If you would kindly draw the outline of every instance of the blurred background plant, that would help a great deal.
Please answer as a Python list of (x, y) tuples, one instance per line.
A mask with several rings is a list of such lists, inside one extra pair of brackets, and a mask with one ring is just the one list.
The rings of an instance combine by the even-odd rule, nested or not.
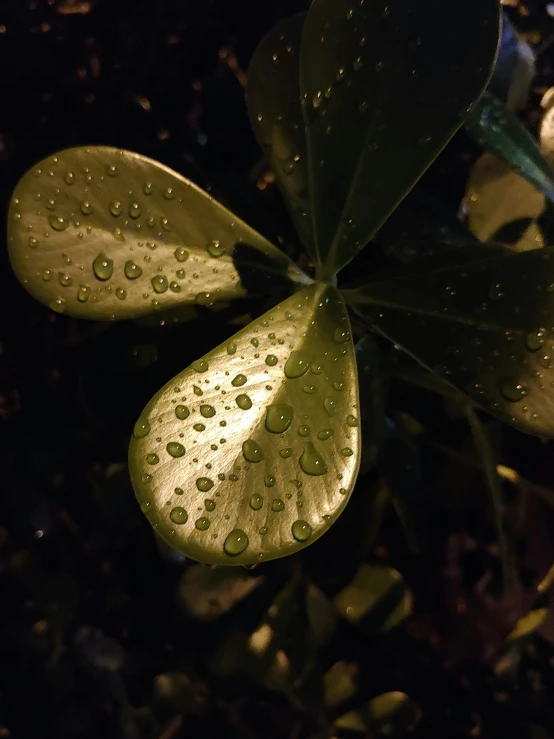
[[(381, 406), (370, 421), (382, 426), (379, 454), (368, 437), (364, 466), (348, 508), (332, 529), (302, 554), (257, 568), (214, 570), (184, 559), (156, 540), (135, 502), (125, 463), (129, 431), (146, 401), (167, 379), (264, 310), (263, 300), (250, 298), (216, 312), (200, 306), (189, 311), (194, 342), (180, 341), (186, 327), (149, 321), (94, 325), (54, 314), (38, 304), (16, 284), (3, 247), (1, 375), (2, 491), (0, 504), (0, 737), (176, 737), (192, 735), (279, 738), (371, 736), (376, 737), (547, 737), (553, 735), (554, 625), (550, 612), (554, 475), (549, 445), (472, 412), (455, 392), (445, 395), (399, 351), (382, 359), (360, 344), (360, 367), (375, 379), (367, 386)], [(251, 132), (244, 102), (245, 69), (260, 38), (280, 20), (308, 7), (301, 0), (239, 0), (37, 1), (5, 0), (0, 9), (1, 111), (0, 116), (0, 191), (6, 204), (17, 181), (37, 160), (69, 145), (106, 144), (138, 151), (177, 170), (208, 190), (295, 259), (300, 253), (274, 181)], [(554, 7), (542, 0), (506, 1), (502, 48), (490, 91), (518, 116), (514, 120), (487, 97), (402, 205), (375, 238), (386, 260), (412, 261), (428, 241), (499, 240), (521, 250), (551, 244), (551, 175), (515, 122), (519, 119), (538, 140), (547, 160), (553, 151)], [(388, 388), (373, 367), (386, 360)]]

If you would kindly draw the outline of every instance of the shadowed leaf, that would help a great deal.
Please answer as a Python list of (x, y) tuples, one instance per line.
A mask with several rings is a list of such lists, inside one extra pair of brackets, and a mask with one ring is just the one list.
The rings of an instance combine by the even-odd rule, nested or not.
[(299, 78), (299, 53), (302, 30), (305, 18), (303, 14), (288, 19), (277, 26), (263, 39), (254, 54), (249, 67), (246, 97), (250, 121), (260, 144), (265, 151), (299, 236), (310, 254), (314, 257), (313, 230), (311, 216), (309, 212), (306, 140), (300, 99)]
[(419, 261), (419, 268), (348, 293), (347, 297), (376, 329), (494, 415), (526, 432), (546, 436), (554, 436), (554, 393), (553, 389), (554, 337), (554, 254), (545, 249), (516, 253), (507, 249), (469, 248), (457, 252), (459, 260), (465, 255), (465, 261), (453, 266), (452, 257)]
[(468, 0), (452, 24), (452, 8), (442, 0), (416, 4), (408, 0), (392, 3), (386, 0), (358, 3), (342, 0), (314, 0), (309, 11), (302, 36), (300, 85), (307, 132), (310, 185), (317, 253), (330, 275), (348, 263), (369, 240), (460, 127), (470, 107), (488, 82), (499, 36), (499, 5), (497, 0)]
[(116, 320), (136, 317), (190, 303), (205, 305), (247, 294), (250, 289), (258, 293), (270, 292), (288, 280), (310, 281), (283, 253), (192, 183), (166, 167), (140, 155), (107, 147), (82, 147), (66, 150), (41, 162), (24, 176), (16, 188), (10, 206), (8, 240), (11, 263), (20, 281), (33, 296), (54, 310), (82, 318)]
[(315, 284), (278, 305), (169, 382), (148, 404), (135, 427), (129, 455), (131, 478), (142, 508), (160, 536), (187, 556), (203, 562), (228, 565), (249, 564), (290, 554), (316, 540), (331, 524), (345, 506), (356, 477), (360, 455), (357, 376), (348, 315), (338, 292), (330, 286)]
[(365, 734), (370, 728), (373, 736), (395, 739), (408, 735), (421, 718), (421, 711), (418, 705), (404, 693), (397, 691), (392, 691), (378, 696), (369, 701), (366, 705), (356, 711), (351, 711), (338, 718), (334, 724), (337, 728)]

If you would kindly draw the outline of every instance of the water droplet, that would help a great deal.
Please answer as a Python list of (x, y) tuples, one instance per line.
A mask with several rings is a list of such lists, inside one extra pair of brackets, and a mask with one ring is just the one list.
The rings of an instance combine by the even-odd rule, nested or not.
[(171, 510), (170, 514), (170, 518), (173, 523), (178, 524), (182, 524), (186, 523), (188, 519), (188, 515), (185, 509), (181, 507), (176, 507)]
[(83, 201), (80, 205), (80, 209), (83, 215), (89, 215), (92, 213), (93, 209), (91, 205), (88, 201)]
[(237, 347), (235, 343), (234, 342), (230, 342), (227, 346), (226, 350), (229, 355), (234, 355), (236, 351)]
[(59, 273), (59, 281), (62, 286), (71, 286), (73, 283), (73, 279), (70, 275), (63, 273)]
[(216, 410), (210, 405), (201, 405), (200, 407), (200, 411), (201, 415), (205, 418), (210, 418), (216, 415)]
[(355, 59), (355, 60), (353, 64), (353, 69), (354, 71), (358, 71), (362, 68), (363, 64), (363, 60), (360, 56)]
[(350, 337), (350, 332), (347, 328), (343, 327), (339, 327), (334, 331), (333, 338), (335, 342), (341, 344), (347, 342)]
[(68, 186), (74, 184), (75, 177), (73, 173), (69, 171), (65, 174), (64, 179), (64, 180)]
[(235, 529), (229, 533), (224, 542), (224, 552), (230, 556), (237, 556), (243, 553), (248, 546), (249, 541), (245, 532), (239, 529)]
[(258, 510), (262, 508), (263, 504), (263, 498), (259, 493), (258, 495), (257, 493), (252, 495), (249, 502), (250, 506), (253, 510)]
[(132, 261), (130, 260), (125, 263), (124, 270), (125, 277), (132, 280), (139, 278), (142, 274), (142, 269)]
[(189, 253), (185, 248), (181, 246), (176, 248), (174, 254), (178, 262), (185, 262), (189, 257)]
[(289, 447), (283, 449), (279, 451), (280, 456), (285, 459), (290, 457), (292, 454), (293, 449)]
[(34, 248), (35, 248), (38, 246), (38, 242), (36, 238), (32, 237), (29, 237), (28, 243), (29, 247)]
[(129, 207), (129, 215), (131, 218), (136, 219), (140, 217), (142, 213), (142, 210), (140, 206), (137, 202), (132, 202)]
[(48, 282), (52, 280), (53, 276), (52, 270), (46, 269), (44, 271), (43, 269), (42, 277), (44, 281)]
[(351, 448), (347, 447), (341, 449), (341, 455), (345, 457), (349, 457), (353, 455), (353, 451)]
[(322, 441), (328, 440), (333, 434), (333, 431), (330, 429), (320, 431), (317, 435), (317, 438)]
[(280, 512), (284, 510), (285, 505), (282, 499), (275, 499), (272, 501), (272, 505), (271, 507), (274, 512)]
[(526, 335), (526, 344), (529, 351), (534, 352), (539, 351), (545, 341), (546, 329), (541, 327), (540, 329), (534, 330), (530, 332)]
[(259, 534), (263, 536), (263, 535), (267, 534), (269, 530), (267, 526), (262, 526), (259, 530)]
[(159, 458), (157, 454), (153, 453), (149, 453), (146, 457), (146, 460), (148, 464), (153, 465), (157, 464), (159, 462)]
[(88, 301), (91, 292), (90, 287), (83, 285), (82, 284), (79, 288), (77, 296), (79, 302), (83, 303)]
[(54, 230), (59, 232), (63, 231), (67, 229), (69, 225), (69, 220), (61, 216), (52, 215), (48, 217), (48, 221), (50, 225)]
[(517, 402), (522, 400), (528, 393), (527, 388), (520, 383), (516, 378), (508, 378), (501, 382), (501, 391), (503, 396), (510, 402)]
[(190, 412), (187, 406), (183, 405), (177, 405), (175, 409), (175, 416), (180, 420), (184, 420), (189, 417), (190, 413)]
[(305, 374), (308, 370), (310, 366), (310, 361), (306, 356), (299, 351), (292, 351), (285, 365), (284, 370), (286, 376), (290, 379), (298, 378)]
[(316, 375), (318, 375), (322, 374), (323, 370), (323, 368), (320, 364), (316, 363), (311, 366), (311, 372)]
[(116, 296), (119, 300), (123, 300), (126, 298), (127, 294), (126, 290), (122, 288), (117, 288), (115, 292), (116, 292)]
[(254, 463), (258, 463), (264, 459), (264, 454), (262, 449), (260, 445), (256, 442), (250, 439), (242, 443), (242, 452), (245, 459), (249, 462)]
[(207, 530), (208, 529), (210, 525), (210, 521), (209, 519), (205, 517), (201, 517), (195, 522), (195, 526), (198, 530), (203, 531)]
[(110, 206), (110, 212), (113, 216), (117, 217), (118, 216), (122, 213), (123, 207), (120, 201), (114, 201)]
[(178, 271), (177, 269), (176, 275), (179, 279), (183, 279), (186, 277), (186, 273), (184, 269), (179, 269)]
[(194, 430), (201, 432), (205, 430), (205, 425), (200, 423), (198, 423), (193, 425)]
[(250, 344), (256, 348), (258, 348), (259, 344), (259, 340), (256, 338), (252, 338)]
[(118, 172), (117, 166), (113, 165), (109, 165), (106, 170), (108, 175), (108, 176), (113, 177), (117, 176)]
[(304, 448), (303, 452), (299, 460), (300, 466), (305, 473), (314, 476), (323, 475), (328, 471), (324, 460), (311, 442), (306, 442)]
[(540, 355), (537, 359), (537, 363), (538, 361), (539, 365), (546, 369), (549, 369), (552, 365), (552, 359), (550, 355), (548, 354), (543, 354), (545, 355)]
[(343, 391), (345, 388), (345, 383), (341, 381), (337, 381), (333, 382), (333, 389), (337, 391)]
[(206, 372), (209, 368), (209, 364), (207, 360), (203, 359), (199, 359), (192, 362), (191, 364), (191, 368), (198, 373), (202, 373)]
[(276, 483), (275, 477), (271, 475), (268, 475), (264, 477), (264, 483), (266, 487), (273, 487)]
[(63, 313), (66, 308), (66, 303), (64, 299), (60, 297), (58, 297), (52, 301), (48, 304), (50, 309), (58, 313)]
[(145, 195), (149, 195), (152, 194), (153, 190), (153, 184), (149, 182), (147, 182), (144, 186), (143, 191)]
[(339, 67), (336, 74), (336, 79), (337, 81), (341, 81), (343, 78), (345, 73), (345, 69), (343, 67)]
[(170, 200), (174, 199), (175, 195), (173, 188), (169, 187), (165, 189), (163, 193), (163, 197), (168, 200)]
[(337, 404), (335, 400), (334, 400), (330, 397), (326, 397), (323, 402), (323, 404), (325, 411), (329, 414), (327, 415), (332, 415), (336, 412), (337, 408)]
[(353, 415), (348, 415), (347, 418), (347, 425), (351, 427), (356, 427), (360, 424), (358, 418)]
[(295, 539), (300, 542), (303, 542), (310, 538), (312, 532), (312, 528), (306, 521), (302, 520), (298, 520), (293, 523), (291, 528), (292, 534)]
[(250, 398), (247, 394), (241, 394), (236, 397), (236, 402), (237, 406), (243, 410), (249, 410), (252, 406), (252, 402)]
[(167, 452), (173, 457), (176, 458), (182, 457), (185, 453), (185, 447), (181, 444), (177, 442), (169, 442), (166, 447)]
[(133, 436), (136, 438), (143, 438), (148, 435), (151, 429), (150, 425), (148, 420), (143, 419), (139, 419), (136, 423), (133, 430)]
[(93, 260), (93, 270), (96, 278), (102, 281), (105, 281), (111, 278), (113, 274), (113, 260), (107, 258), (105, 254), (101, 253)]
[(168, 288), (168, 280), (166, 276), (160, 275), (156, 275), (151, 279), (151, 283), (153, 288), (156, 293), (160, 294), (166, 292)]
[(176, 293), (180, 293), (182, 289), (180, 285), (177, 282), (173, 281), (169, 284), (169, 288), (172, 292)]
[(305, 425), (301, 425), (298, 429), (298, 433), (301, 437), (305, 437), (309, 436), (310, 432), (310, 428), (309, 427)]
[(148, 474), (145, 474), (141, 476), (141, 481), (143, 484), (147, 484), (151, 483), (153, 478), (152, 475)]
[(214, 295), (209, 292), (198, 292), (195, 297), (195, 302), (199, 305), (208, 307), (214, 305), (215, 301)]
[(239, 374), (232, 380), (231, 384), (235, 387), (238, 387), (243, 386), (247, 381), (247, 377), (243, 374)]
[(209, 478), (205, 477), (201, 477), (196, 480), (196, 485), (199, 491), (203, 492), (207, 492), (212, 489), (214, 485), (213, 481)]
[(199, 386), (193, 385), (193, 390), (194, 394), (198, 396), (202, 396), (203, 395), (203, 391), (198, 387)]
[(214, 500), (210, 499), (206, 499), (204, 502), (205, 507), (208, 512), (212, 512), (216, 509), (216, 504)]
[(274, 355), (271, 354), (266, 357), (265, 361), (266, 365), (270, 366), (274, 366), (278, 363), (278, 358)]
[(303, 388), (303, 392), (310, 395), (315, 393), (317, 391), (316, 390), (315, 386), (311, 385), (305, 385)]
[(279, 434), (285, 432), (290, 427), (293, 417), (293, 408), (284, 404), (275, 404), (267, 407), (265, 424), (267, 430), (271, 433)]
[(184, 490), (182, 488), (178, 487), (177, 486), (174, 490), (174, 493), (177, 495), (182, 495), (184, 494)]
[(206, 248), (209, 255), (215, 258), (219, 258), (225, 254), (225, 250), (217, 239), (208, 243)]

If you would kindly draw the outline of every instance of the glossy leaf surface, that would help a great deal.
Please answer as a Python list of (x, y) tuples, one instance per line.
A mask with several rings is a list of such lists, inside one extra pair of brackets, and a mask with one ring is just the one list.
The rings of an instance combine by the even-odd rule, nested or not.
[(18, 278), (34, 297), (54, 310), (82, 318), (113, 320), (135, 317), (189, 303), (204, 305), (247, 294), (268, 292), (289, 279), (308, 280), (287, 257), (252, 229), (192, 183), (166, 167), (140, 155), (107, 147), (80, 147), (66, 150), (41, 162), (24, 176), (17, 186), (10, 205), (8, 242), (11, 262)]
[(271, 310), (170, 381), (148, 404), (135, 428), (129, 455), (131, 477), (139, 502), (159, 535), (175, 548), (200, 562), (229, 565), (249, 564), (290, 554), (316, 540), (331, 524), (345, 506), (356, 477), (360, 455), (357, 376), (348, 315), (339, 293), (330, 286), (315, 283)]
[(554, 335), (554, 255), (546, 249), (517, 253), (508, 250), (477, 247), (464, 250), (466, 261), (454, 266), (443, 258), (431, 261), (417, 271), (371, 284), (348, 297), (376, 329), (494, 415), (526, 432), (546, 436), (554, 436)]
[(422, 4), (406, 0), (392, 3), (387, 0), (360, 1), (340, 0), (313, 0), (304, 28), (301, 53), (301, 90), (307, 131), (310, 186), (318, 255), (330, 275), (349, 262), (371, 238), (461, 125), (469, 107), (487, 85), (495, 55), (499, 32), (499, 5), (497, 0), (468, 0), (452, 24), (450, 5), (442, 0), (431, 0)]
[(314, 257), (313, 230), (309, 209), (306, 140), (300, 97), (299, 78), (299, 56), (301, 36), (305, 18), (303, 13), (286, 20), (274, 28), (262, 41), (253, 55), (249, 68), (246, 92), (247, 105), (251, 123), (258, 140), (266, 154), (298, 234), (310, 254)]
[(465, 129), (483, 149), (499, 157), (508, 163), (510, 167), (538, 189), (546, 197), (554, 202), (554, 172), (543, 157), (536, 141), (519, 120), (516, 115), (507, 109), (505, 105), (490, 92), (485, 91), (466, 120)]

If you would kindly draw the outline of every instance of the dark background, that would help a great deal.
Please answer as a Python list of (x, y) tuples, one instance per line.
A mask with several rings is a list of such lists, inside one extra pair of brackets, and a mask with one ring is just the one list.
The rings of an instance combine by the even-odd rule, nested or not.
[[(120, 325), (91, 324), (56, 315), (34, 302), (15, 281), (2, 247), (0, 273), (0, 737), (191, 737), (320, 737), (318, 700), (265, 689), (252, 676), (225, 680), (212, 669), (212, 656), (227, 634), (238, 628), (253, 630), (293, 565), (277, 561), (263, 567), (264, 586), (214, 625), (200, 624), (177, 607), (175, 594), (181, 572), (189, 566), (158, 547), (134, 500), (125, 466), (128, 432), (146, 401), (169, 377), (234, 332), (228, 319), (263, 309), (260, 302), (248, 301), (229, 312), (163, 330), (128, 323)], [(308, 7), (299, 0), (93, 0), (89, 2), (0, 0), (0, 198), (5, 210), (15, 183), (31, 165), (57, 150), (76, 145), (105, 144), (133, 150), (160, 161), (207, 188), (252, 225), (295, 255), (298, 250), (275, 187), (256, 186), (266, 169), (248, 123), (241, 80), (255, 46), (276, 21)], [(534, 586), (553, 563), (551, 504), (525, 491), (506, 489), (505, 517), (511, 546), (511, 588), (502, 595), (494, 530), (488, 518), (481, 476), (431, 447), (422, 451), (421, 495), (428, 509), (427, 552), (412, 556), (394, 512), (388, 510), (381, 533), (367, 540), (375, 473), (362, 474), (350, 507), (338, 524), (302, 558), (310, 579), (331, 597), (355, 572), (360, 555), (397, 566), (414, 592), (414, 614), (406, 625), (389, 635), (372, 636), (341, 624), (317, 657), (323, 671), (339, 660), (351, 661), (360, 673), (365, 699), (386, 690), (403, 690), (419, 703), (423, 713), (415, 737), (554, 737), (552, 628), (550, 622), (514, 660), (507, 678), (493, 672), (505, 635), (532, 604)], [(554, 23), (541, 0), (528, 0), (506, 10), (536, 50), (538, 74), (524, 118), (533, 127), (537, 122), (541, 93), (554, 83), (552, 47)], [(500, 460), (548, 489), (554, 482), (552, 447), (492, 424)], [(433, 397), (395, 385), (391, 390), (396, 407), (434, 425), (430, 436), (471, 457), (462, 426)], [(478, 153), (461, 133), (433, 167), (425, 181), (456, 208), (464, 191), (466, 172)], [(188, 680), (179, 703), (160, 703), (154, 687), (157, 676), (173, 671)]]

